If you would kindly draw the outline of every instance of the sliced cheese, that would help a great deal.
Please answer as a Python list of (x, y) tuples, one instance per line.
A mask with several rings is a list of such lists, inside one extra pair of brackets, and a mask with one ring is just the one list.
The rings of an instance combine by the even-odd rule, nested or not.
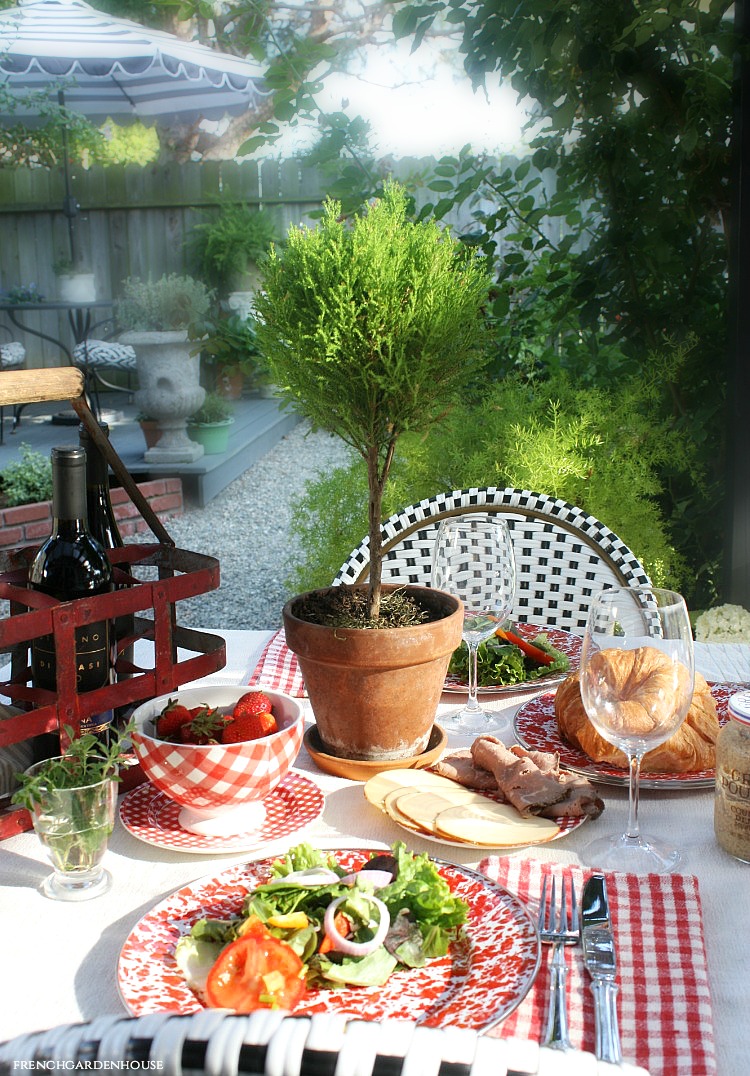
[(391, 805), (414, 824), (428, 832), (436, 833), (436, 817), (448, 808), (469, 805), (475, 802), (490, 802), (482, 795), (451, 782), (448, 788), (429, 788), (425, 790), (405, 791), (388, 800)]
[(511, 806), (484, 799), (483, 802), (472, 801), (449, 807), (437, 813), (434, 822), (436, 832), (459, 841), (490, 847), (501, 847), (543, 842), (553, 839), (560, 831), (559, 825), (553, 820), (535, 816), (523, 817)]
[(427, 787), (457, 787), (455, 782), (425, 769), (397, 769), (380, 772), (369, 779), (364, 786), (364, 794), (368, 802), (382, 810), (386, 796), (391, 792), (398, 790), (402, 791)]
[(388, 793), (385, 798), (382, 805), (383, 810), (396, 822), (403, 827), (415, 833), (428, 833), (432, 831), (418, 825), (410, 818), (398, 809), (397, 801), (399, 797), (404, 795), (408, 791), (401, 788), (397, 788)]

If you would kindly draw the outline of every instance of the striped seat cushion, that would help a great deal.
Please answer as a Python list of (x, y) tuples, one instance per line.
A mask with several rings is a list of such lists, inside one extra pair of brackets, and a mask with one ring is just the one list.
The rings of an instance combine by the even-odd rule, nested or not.
[(133, 347), (116, 342), (92, 339), (76, 346), (73, 353), (75, 362), (82, 365), (114, 367), (125, 370), (136, 370), (136, 355)]
[(20, 367), (24, 364), (26, 352), (24, 347), (20, 342), (14, 341), (0, 344), (0, 370)]

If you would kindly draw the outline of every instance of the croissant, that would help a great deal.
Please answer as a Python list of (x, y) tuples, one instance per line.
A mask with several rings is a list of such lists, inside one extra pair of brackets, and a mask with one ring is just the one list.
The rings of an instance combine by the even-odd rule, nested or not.
[[(713, 768), (715, 763), (715, 741), (720, 729), (715, 704), (706, 680), (696, 672), (692, 702), (684, 722), (670, 738), (644, 755), (640, 769), (645, 772), (690, 772)], [(640, 648), (636, 650), (608, 650), (600, 653), (599, 660), (609, 663), (608, 678), (613, 690), (623, 700), (619, 707), (629, 726), (645, 734), (653, 727), (653, 719), (649, 715), (649, 705), (664, 705), (658, 698), (660, 689), (670, 694), (672, 672), (666, 668), (672, 663), (656, 648)], [(591, 724), (582, 701), (578, 674), (574, 673), (561, 684), (555, 696), (555, 713), (562, 737), (595, 761), (626, 767), (628, 763), (624, 753), (604, 739)]]

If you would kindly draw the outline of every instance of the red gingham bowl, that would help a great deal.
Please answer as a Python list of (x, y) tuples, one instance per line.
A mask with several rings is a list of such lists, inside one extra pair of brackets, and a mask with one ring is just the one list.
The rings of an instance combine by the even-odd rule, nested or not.
[(204, 704), (219, 708), (221, 712), (230, 713), (238, 699), (254, 689), (249, 687), (217, 686), (179, 690), (144, 703), (134, 711), (135, 730), (132, 738), (135, 752), (148, 779), (161, 791), (194, 814), (207, 819), (220, 816), (242, 805), (263, 800), (284, 778), (294, 763), (300, 748), (304, 727), (303, 711), (299, 701), (281, 692), (263, 690), (270, 700), (280, 731), (261, 739), (225, 745), (188, 745), (169, 743), (154, 737), (153, 719), (164, 709), (170, 698), (176, 698), (189, 708)]

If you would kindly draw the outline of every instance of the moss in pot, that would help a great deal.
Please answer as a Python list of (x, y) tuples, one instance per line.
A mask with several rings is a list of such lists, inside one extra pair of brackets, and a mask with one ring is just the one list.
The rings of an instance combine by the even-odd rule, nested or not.
[[(426, 431), (443, 415), (486, 361), (484, 307), (491, 284), (483, 261), (434, 222), (409, 220), (407, 192), (395, 182), (388, 182), (381, 196), (349, 225), (341, 219), (341, 205), (329, 199), (317, 228), (291, 228), (283, 251), (271, 250), (257, 302), (259, 344), (280, 394), (314, 425), (337, 434), (361, 456), (367, 467), (369, 502), (370, 578), (361, 597), (355, 588), (333, 588), (294, 598), (283, 610), (288, 645), (297, 654), (324, 745), (332, 754), (356, 758), (396, 758), (419, 753), (428, 741), (450, 653), (461, 642), (461, 605), (445, 594), (439, 610), (429, 605), (423, 588), (382, 587), (382, 496), (398, 439), (403, 433)], [(341, 668), (348, 651), (363, 661), (365, 648), (374, 650), (369, 660), (387, 681), (394, 656), (385, 657), (387, 632), (396, 632), (398, 654), (416, 669), (431, 665), (431, 688), (400, 694), (409, 674), (391, 699), (397, 711), (377, 730), (387, 695), (375, 693), (374, 679), (365, 663), (363, 687), (350, 678), (342, 690)], [(331, 627), (309, 621), (311, 603), (355, 604), (362, 612)], [(358, 691), (364, 707), (362, 719), (371, 729), (350, 737), (345, 728), (352, 725), (352, 699)], [(451, 607), (449, 631), (435, 643), (441, 653), (429, 656), (426, 640)], [(408, 714), (420, 709), (419, 731), (402, 735)], [(403, 626), (404, 596), (415, 611), (416, 626)], [(322, 695), (339, 682), (339, 702), (322, 702)], [(328, 639), (329, 657), (317, 656), (324, 639)], [(396, 600), (400, 608), (391, 621), (389, 605)]]

